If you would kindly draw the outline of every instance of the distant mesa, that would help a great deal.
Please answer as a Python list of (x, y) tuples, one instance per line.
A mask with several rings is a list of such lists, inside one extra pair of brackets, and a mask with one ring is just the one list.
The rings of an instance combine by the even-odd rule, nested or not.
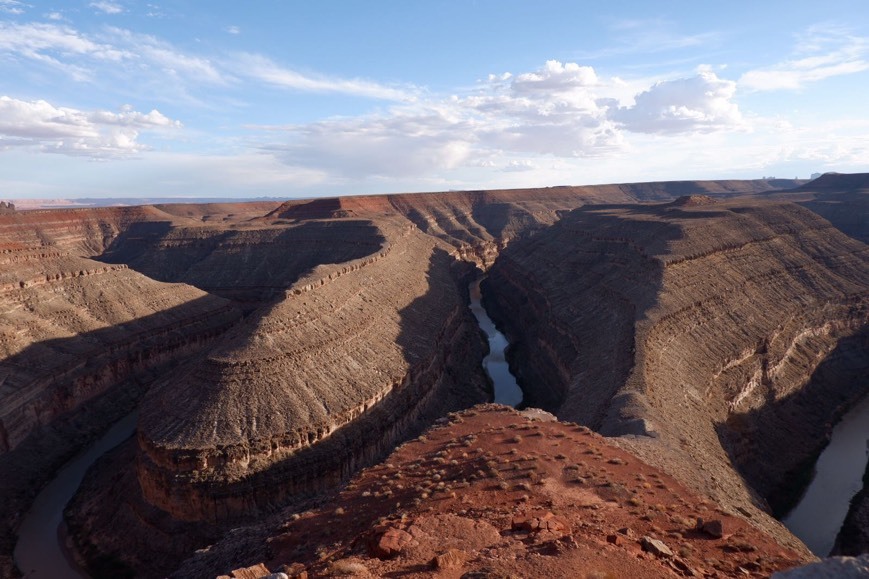
[(843, 191), (865, 190), (869, 188), (869, 173), (860, 173), (848, 174), (828, 172), (811, 181), (800, 186), (797, 190), (802, 191), (836, 190)]
[(337, 198), (321, 198), (308, 201), (288, 201), (267, 215), (265, 219), (274, 218), (299, 220), (314, 219), (335, 219), (353, 217), (392, 210), (387, 196), (349, 196)]

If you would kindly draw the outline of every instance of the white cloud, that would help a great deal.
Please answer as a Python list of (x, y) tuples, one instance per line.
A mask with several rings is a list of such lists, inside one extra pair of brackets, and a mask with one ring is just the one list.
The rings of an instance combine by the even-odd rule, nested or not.
[(406, 101), (415, 99), (410, 91), (360, 79), (349, 79), (333, 78), (322, 76), (306, 75), (283, 67), (266, 57), (258, 54), (240, 53), (226, 64), (235, 74), (257, 80), (261, 82), (283, 88), (301, 91), (325, 93), (339, 93), (370, 98), (397, 101)]
[(123, 7), (117, 3), (105, 0), (98, 1), (90, 2), (89, 6), (94, 8), (106, 14), (111, 14), (111, 15), (123, 13), (124, 11)]
[[(617, 78), (602, 78), (590, 67), (550, 61), (537, 71), (515, 75), (492, 75), (468, 95), (398, 104), (383, 112), (351, 118), (338, 118), (283, 128), (289, 140), (266, 145), (262, 148), (295, 167), (317, 167), (346, 178), (422, 176), (460, 168), (501, 166), (505, 171), (526, 171), (538, 168), (532, 157), (572, 159), (613, 157), (626, 149), (631, 132), (667, 135), (706, 133), (746, 126), (737, 105), (732, 101), (736, 84), (705, 70), (694, 77), (661, 82), (636, 95), (633, 105), (620, 107), (616, 95), (622, 95), (626, 86)], [(495, 159), (512, 158), (513, 162), (495, 163)]]
[(241, 31), (240, 27), (236, 26), (232, 25), (234, 26), (229, 26), (225, 28), (225, 31), (230, 34), (234, 35), (238, 35), (242, 32)]
[(181, 127), (180, 123), (169, 119), (156, 110), (146, 113), (137, 112), (130, 106), (125, 106), (117, 113), (106, 111), (85, 111), (64, 107), (57, 107), (44, 100), (24, 101), (2, 96), (0, 100), (0, 143), (34, 147), (44, 152), (52, 152), (101, 158), (128, 156), (146, 149), (137, 140), (140, 131)]
[(0, 12), (3, 12), (16, 15), (24, 14), (25, 8), (31, 6), (17, 0), (0, 0)]
[(514, 160), (507, 163), (502, 170), (508, 172), (518, 172), (533, 171), (538, 169), (538, 165), (528, 160)]
[(70, 27), (55, 24), (37, 23), (20, 24), (8, 22), (0, 22), (0, 53), (26, 58), (63, 71), (77, 80), (85, 80), (90, 77), (91, 71), (85, 64), (76, 60), (83, 57), (95, 62), (117, 62), (132, 57), (131, 53), (105, 43), (95, 41), (80, 34)]
[(613, 118), (631, 132), (674, 134), (678, 133), (705, 132), (738, 128), (746, 126), (737, 104), (732, 101), (736, 87), (735, 82), (718, 78), (713, 72), (702, 71), (694, 77), (660, 82), (635, 97), (635, 104), (629, 107), (622, 107), (613, 113)]
[(597, 75), (591, 66), (581, 66), (575, 63), (569, 63), (563, 64), (555, 59), (546, 62), (543, 68), (537, 71), (518, 75), (513, 82), (513, 88), (519, 93), (524, 93), (532, 91), (571, 91), (582, 87), (595, 86), (598, 82)]
[(814, 26), (798, 38), (798, 45), (793, 58), (771, 67), (757, 69), (746, 72), (739, 80), (740, 87), (760, 91), (800, 89), (807, 84), (823, 80), (831, 77), (858, 73), (869, 70), (869, 38), (856, 36), (843, 28), (827, 26)]
[(61, 12), (55, 11), (45, 14), (46, 18), (50, 20), (57, 21), (63, 20), (64, 18)]

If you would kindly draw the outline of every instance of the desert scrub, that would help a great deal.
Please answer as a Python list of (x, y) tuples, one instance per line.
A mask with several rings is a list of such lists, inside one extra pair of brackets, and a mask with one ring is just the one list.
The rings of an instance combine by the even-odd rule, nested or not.
[(368, 575), (368, 568), (363, 564), (357, 561), (344, 560), (340, 560), (332, 563), (329, 568), (329, 574), (333, 576), (348, 576), (360, 574)]

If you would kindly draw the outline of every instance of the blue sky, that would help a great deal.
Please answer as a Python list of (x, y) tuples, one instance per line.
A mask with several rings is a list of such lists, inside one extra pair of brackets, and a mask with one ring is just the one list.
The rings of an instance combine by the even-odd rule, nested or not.
[(89, 0), (57, 2), (0, 0), (0, 198), (50, 198), (146, 196), (304, 196), (706, 178), (808, 177), (813, 172), (869, 170), (869, 4), (863, 0), (734, 2), (729, 3), (614, 1), (595, 7), (580, 2), (499, 0), (266, 2)]

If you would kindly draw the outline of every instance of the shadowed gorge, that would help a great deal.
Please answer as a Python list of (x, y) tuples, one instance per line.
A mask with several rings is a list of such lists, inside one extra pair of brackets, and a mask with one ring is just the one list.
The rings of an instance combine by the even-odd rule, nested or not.
[[(767, 512), (799, 489), (789, 481), (815, 457), (832, 423), (865, 391), (869, 249), (804, 207), (763, 197), (786, 194), (767, 181), (685, 182), (348, 197), (246, 207), (191, 205), (3, 214), (0, 219), (7, 266), (1, 271), (7, 312), (0, 318), (3, 358), (0, 473), (22, 473), (2, 480), (21, 496), (8, 510), (22, 516), (33, 496), (64, 459), (133, 406), (140, 410), (136, 436), (95, 463), (65, 514), (74, 551), (96, 575), (162, 576), (220, 555), (222, 547), (192, 555), (198, 549), (240, 541), (260, 542), (291, 515), (326, 501), (351, 478), (448, 414), (491, 399), (491, 386), (482, 367), (486, 341), (469, 308), (468, 284), (486, 270), (484, 300), (498, 327), (509, 339), (508, 360), (524, 391), (524, 404), (591, 427), (771, 539), (808, 557), (804, 547)], [(56, 448), (35, 467), (22, 454)], [(209, 572), (228, 572), (231, 562), (213, 560)], [(16, 524), (13, 516), (6, 531), (10, 549)], [(800, 431), (786, 440), (781, 431)]]
[(561, 418), (576, 420), (609, 435), (645, 435), (623, 437), (624, 445), (730, 508), (750, 513), (755, 522), (776, 533), (778, 525), (764, 514), (765, 499), (780, 500), (779, 487), (789, 485), (792, 473), (818, 452), (824, 433), (842, 410), (865, 393), (867, 298), (869, 283), (869, 249), (848, 238), (810, 212), (790, 204), (716, 203), (709, 199), (693, 198), (666, 205), (587, 207), (572, 212), (546, 232), (510, 246), (497, 261), (488, 278), (495, 313), (515, 345), (510, 356), (526, 392)]

